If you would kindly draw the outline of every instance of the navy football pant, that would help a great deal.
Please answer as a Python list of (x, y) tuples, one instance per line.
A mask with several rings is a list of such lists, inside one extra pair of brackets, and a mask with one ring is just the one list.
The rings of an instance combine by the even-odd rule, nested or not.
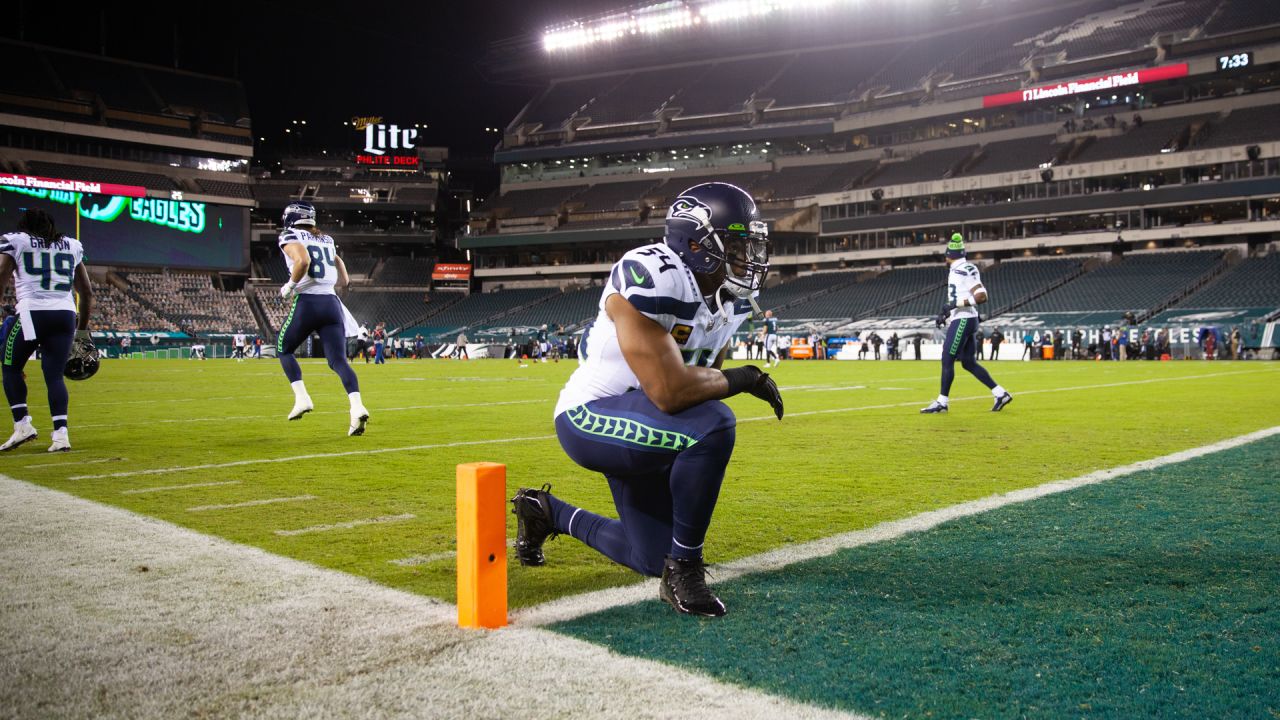
[(942, 364), (941, 395), (948, 396), (955, 377), (954, 363), (959, 359), (963, 368), (989, 388), (994, 389), (997, 384), (986, 370), (975, 360), (975, 352), (977, 344), (976, 336), (979, 322), (977, 318), (963, 318), (952, 321), (949, 325), (943, 347)]
[(328, 366), (340, 377), (346, 393), (359, 392), (358, 380), (347, 360), (342, 306), (336, 295), (326, 294), (304, 294), (296, 296), (278, 335), (277, 353), (288, 380), (292, 383), (302, 379), (301, 369), (293, 353), (302, 342), (313, 333), (319, 333)]
[(3, 349), (2, 372), (4, 390), (15, 422), (28, 415), (26, 384), (23, 371), (28, 360), (38, 348), (41, 352), (41, 367), (46, 383), (48, 401), (54, 429), (66, 428), (69, 398), (63, 373), (73, 344), (76, 328), (76, 313), (69, 310), (33, 310), (30, 315), (37, 339), (29, 341), (24, 339), (21, 316), (9, 317), (3, 324)]
[(662, 412), (638, 389), (619, 396), (599, 399), (563, 412), (555, 420), (558, 438), (569, 457), (582, 467), (604, 474), (610, 486), (619, 520), (606, 518), (551, 498), (556, 530), (575, 537), (615, 561), (648, 576), (661, 576), (665, 555), (688, 559), (700, 558), (725, 471), (734, 447), (736, 419), (724, 402), (709, 401), (672, 415)]

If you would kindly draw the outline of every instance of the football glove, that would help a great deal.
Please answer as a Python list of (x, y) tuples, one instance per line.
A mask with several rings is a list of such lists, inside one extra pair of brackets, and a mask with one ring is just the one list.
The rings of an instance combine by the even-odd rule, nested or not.
[(727, 397), (746, 392), (769, 403), (778, 419), (782, 419), (784, 411), (782, 398), (775, 382), (770, 376), (754, 366), (744, 366), (723, 371), (729, 386)]
[(942, 307), (935, 321), (936, 326), (940, 328), (947, 324), (951, 313), (957, 306), (953, 303), (945, 303)]
[(280, 292), (281, 297), (287, 300), (293, 295), (297, 284), (291, 280), (281, 287)]

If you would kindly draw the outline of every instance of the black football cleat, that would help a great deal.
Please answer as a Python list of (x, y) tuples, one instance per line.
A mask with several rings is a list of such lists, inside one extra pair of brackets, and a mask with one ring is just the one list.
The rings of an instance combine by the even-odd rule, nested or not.
[(920, 410), (920, 413), (925, 414), (945, 413), (948, 412), (948, 405), (934, 401), (928, 406)]
[(558, 535), (555, 528), (551, 506), (547, 497), (551, 488), (550, 484), (544, 484), (541, 490), (520, 488), (512, 499), (513, 511), (517, 518), (518, 524), (515, 548), (520, 564), (524, 566), (541, 566), (546, 563), (542, 548), (545, 541)]
[(999, 397), (995, 398), (993, 406), (991, 409), (992, 412), (998, 412), (1012, 402), (1013, 396), (1007, 392)]
[(702, 560), (689, 560), (673, 558), (668, 556), (665, 560), (660, 587), (660, 597), (681, 613), (709, 617), (720, 617), (726, 614), (725, 604), (708, 588), (705, 578), (706, 570)]

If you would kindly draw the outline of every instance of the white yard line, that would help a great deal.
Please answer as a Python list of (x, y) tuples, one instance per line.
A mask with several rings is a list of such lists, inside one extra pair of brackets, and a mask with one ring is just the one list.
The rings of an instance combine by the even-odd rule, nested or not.
[[(231, 416), (212, 416), (189, 418), (171, 418), (155, 420), (90, 424), (77, 424), (75, 428), (91, 428), (114, 427), (137, 425), (172, 424), (250, 420), (283, 420), (284, 412), (270, 414)], [(534, 404), (553, 404), (553, 399), (538, 399), (534, 400), (502, 401), (497, 402), (440, 404), (384, 408), (378, 407), (369, 408), (374, 413), (445, 409)], [(311, 415), (346, 415), (349, 411), (348, 407), (338, 410), (311, 411)]]
[(446, 551), (427, 555), (418, 555), (405, 558), (395, 559), (387, 561), (391, 564), (403, 567), (413, 567), (425, 565), (440, 561), (454, 558), (456, 555), (456, 551)]
[(286, 463), (305, 460), (414, 451), (455, 447), (535, 441), (554, 439), (555, 435), (520, 437), (430, 444), (313, 454), (285, 457), (252, 459), (230, 462), (129, 471), (92, 475), (71, 476), (67, 480), (85, 480), (163, 474), (274, 463)]
[(198, 506), (187, 508), (186, 512), (205, 512), (219, 510), (235, 509), (267, 505), (315, 500), (318, 496), (310, 495), (260, 499), (229, 504), (218, 504)]
[[(109, 462), (124, 461), (128, 458), (120, 457), (113, 458), (103, 458), (91, 460), (76, 460), (63, 462), (43, 463), (25, 465), (23, 469), (28, 469), (74, 465), (80, 465), (97, 464)], [(69, 454), (74, 454), (81, 451), (72, 450)]]
[(145, 494), (161, 492), (177, 491), (190, 489), (236, 485), (241, 484), (241, 481), (222, 481), (218, 482), (207, 482), (168, 486), (122, 490), (120, 494)]
[[(1280, 425), (1207, 445), (1092, 473), (970, 501), (863, 529), (779, 549), (713, 566), (714, 581), (721, 582), (747, 575), (778, 570), (794, 564), (833, 554), (841, 550), (886, 541), (931, 529), (949, 521), (1103, 482), (1127, 475), (1183, 462), (1280, 434)], [(511, 621), (524, 625), (544, 625), (568, 620), (616, 607), (655, 599), (658, 594), (656, 580), (647, 580), (636, 584), (564, 598), (513, 612)]]
[(280, 529), (273, 531), (275, 535), (287, 537), (346, 529), (351, 529), (368, 525), (401, 522), (416, 519), (416, 515), (409, 513), (360, 519), (337, 523), (312, 526), (298, 529), (290, 529), (286, 530)]

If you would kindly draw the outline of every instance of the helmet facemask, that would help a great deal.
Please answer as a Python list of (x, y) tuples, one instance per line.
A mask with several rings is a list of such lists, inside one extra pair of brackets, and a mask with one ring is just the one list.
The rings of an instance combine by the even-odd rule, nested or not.
[(713, 241), (707, 249), (724, 264), (725, 276), (723, 287), (729, 294), (738, 299), (750, 298), (762, 288), (769, 266), (770, 247), (767, 224), (762, 221), (752, 221), (745, 230), (720, 230), (712, 234)]

